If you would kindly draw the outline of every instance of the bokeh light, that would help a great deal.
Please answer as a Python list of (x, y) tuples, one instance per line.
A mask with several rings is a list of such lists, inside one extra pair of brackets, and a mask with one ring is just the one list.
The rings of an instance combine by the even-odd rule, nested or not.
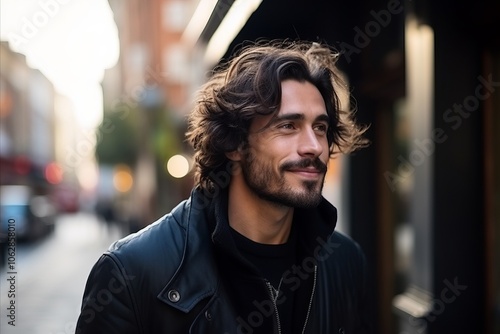
[(189, 171), (189, 162), (185, 156), (179, 154), (173, 156), (167, 161), (166, 168), (169, 174), (175, 178), (181, 178), (187, 175)]
[(47, 165), (45, 169), (45, 176), (47, 181), (52, 184), (58, 184), (62, 182), (63, 178), (63, 170), (61, 166), (55, 162), (52, 162)]
[(133, 185), (133, 177), (131, 171), (129, 167), (125, 165), (117, 165), (114, 170), (113, 177), (113, 183), (115, 188), (120, 192), (124, 193), (130, 191)]

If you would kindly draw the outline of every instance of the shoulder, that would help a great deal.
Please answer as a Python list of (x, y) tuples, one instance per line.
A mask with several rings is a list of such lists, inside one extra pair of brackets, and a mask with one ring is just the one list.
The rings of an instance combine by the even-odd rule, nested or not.
[(169, 213), (137, 232), (129, 235), (113, 243), (104, 254), (102, 258), (107, 258), (113, 262), (119, 271), (126, 275), (145, 278), (153, 272), (156, 278), (164, 277), (166, 278), (171, 277), (180, 264), (182, 260), (186, 245), (187, 239), (187, 219), (184, 212), (189, 208), (189, 199), (182, 202)]
[[(115, 242), (108, 248), (108, 253), (112, 253), (118, 256), (126, 255), (130, 256), (139, 255), (138, 252), (143, 254), (149, 252), (155, 252), (160, 251), (163, 247), (168, 245), (171, 246), (176, 243), (168, 242), (183, 236), (186, 229), (185, 222), (177, 220), (174, 216), (172, 211), (135, 233), (133, 233)], [(184, 208), (180, 208), (180, 210), (184, 210)]]
[(320, 248), (324, 251), (330, 253), (345, 254), (358, 255), (360, 256), (364, 254), (359, 244), (349, 236), (343, 233), (338, 231), (334, 231), (326, 240), (322, 240), (321, 238), (317, 238), (317, 242)]
[(338, 244), (341, 249), (339, 250), (343, 251), (351, 253), (351, 254), (355, 255), (355, 254), (360, 256), (364, 255), (362, 249), (358, 243), (349, 236), (343, 233), (338, 231), (334, 231), (330, 238), (331, 238), (333, 242), (338, 243)]
[(120, 260), (134, 260), (152, 262), (156, 259), (163, 259), (164, 255), (171, 259), (182, 258), (186, 245), (188, 234), (193, 234), (193, 229), (197, 230), (204, 225), (206, 205), (199, 205), (199, 193), (194, 190), (188, 199), (182, 201), (167, 214), (135, 233), (129, 235), (117, 241), (110, 246), (106, 253)]

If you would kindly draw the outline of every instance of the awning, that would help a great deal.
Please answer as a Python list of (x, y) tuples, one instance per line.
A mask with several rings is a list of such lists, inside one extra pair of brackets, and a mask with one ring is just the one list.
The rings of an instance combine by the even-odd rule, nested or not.
[(185, 43), (192, 46), (200, 45), (205, 49), (204, 56), (205, 63), (209, 64), (213, 64), (217, 63), (227, 50), (228, 47), (252, 14), (259, 6), (263, 0), (201, 0), (198, 5), (182, 37)]

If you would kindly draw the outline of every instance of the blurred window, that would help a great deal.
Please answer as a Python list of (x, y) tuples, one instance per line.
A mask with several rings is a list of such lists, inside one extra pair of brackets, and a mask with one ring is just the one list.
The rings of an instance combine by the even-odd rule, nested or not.
[(168, 47), (164, 48), (163, 55), (163, 68), (166, 69), (167, 75), (170, 82), (182, 84), (183, 83), (188, 83), (189, 75), (189, 68), (187, 62), (188, 57), (185, 49), (179, 44), (170, 44)]
[(162, 23), (165, 30), (176, 32), (182, 32), (186, 27), (189, 21), (190, 17), (188, 11), (188, 1), (176, 0), (172, 0), (163, 2), (162, 15)]

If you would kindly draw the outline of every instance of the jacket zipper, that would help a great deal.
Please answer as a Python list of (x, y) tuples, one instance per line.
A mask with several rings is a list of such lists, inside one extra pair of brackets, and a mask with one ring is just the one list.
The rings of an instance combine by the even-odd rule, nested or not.
[(271, 284), (266, 280), (265, 282), (268, 289), (271, 300), (273, 304), (276, 316), (278, 334), (281, 334), (281, 328), (280, 319), (276, 302), (274, 298), (273, 297), (273, 292)]
[(314, 270), (314, 275), (313, 286), (311, 296), (309, 303), (308, 309), (302, 333), (303, 334), (305, 333), (306, 328), (310, 314), (311, 309), (316, 286), (317, 276), (317, 265), (315, 265)]

